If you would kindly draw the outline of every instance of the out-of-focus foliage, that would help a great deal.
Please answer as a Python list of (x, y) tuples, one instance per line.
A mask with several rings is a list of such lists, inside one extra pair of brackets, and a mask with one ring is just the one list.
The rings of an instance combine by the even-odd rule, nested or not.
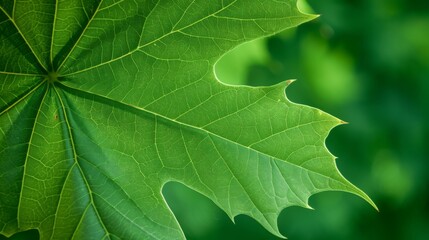
[[(320, 18), (291, 31), (284, 32), (267, 40), (258, 40), (237, 49), (226, 56), (217, 65), (218, 70), (232, 73), (217, 76), (223, 81), (235, 84), (270, 85), (286, 79), (299, 79), (288, 90), (288, 95), (293, 101), (318, 107), (350, 123), (334, 130), (328, 139), (328, 147), (338, 158), (337, 163), (341, 171), (373, 198), (381, 210), (379, 214), (354, 196), (342, 193), (324, 193), (311, 198), (310, 205), (318, 211), (295, 208), (285, 210), (279, 218), (280, 230), (292, 239), (429, 239), (429, 173), (429, 161), (429, 1), (384, 0), (380, 1), (366, 0), (353, 1), (327, 0), (323, 1), (311, 0), (309, 4), (315, 13), (321, 14)], [(240, 216), (236, 218), (235, 225), (208, 200), (179, 185), (171, 184), (164, 190), (172, 207), (185, 227), (185, 234), (192, 239), (275, 239), (249, 218)], [(243, 66), (247, 68), (245, 75), (241, 74)]]

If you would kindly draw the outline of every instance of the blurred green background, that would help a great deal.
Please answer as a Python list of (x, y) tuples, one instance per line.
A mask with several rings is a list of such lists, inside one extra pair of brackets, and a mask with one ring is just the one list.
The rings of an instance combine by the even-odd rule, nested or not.
[[(309, 203), (316, 210), (309, 210), (296, 207), (285, 209), (279, 217), (279, 227), (282, 233), (290, 239), (402, 239), (429, 240), (429, 170), (429, 1), (383, 0), (309, 0), (308, 4), (301, 2), (301, 7), (304, 11), (322, 14), (318, 19), (270, 38), (258, 40), (242, 46), (225, 56), (216, 66), (218, 76), (222, 81), (233, 84), (271, 85), (283, 80), (299, 79), (287, 89), (288, 98), (295, 102), (317, 107), (350, 123), (333, 130), (327, 141), (327, 146), (334, 155), (338, 156), (337, 165), (344, 176), (367, 193), (378, 205), (380, 212), (375, 211), (370, 205), (353, 195), (339, 192), (326, 192), (313, 196)], [(237, 216), (234, 223), (208, 199), (177, 183), (170, 183), (163, 190), (166, 198), (181, 224), (188, 239), (276, 239), (253, 220), (245, 216)], [(19, 233), (14, 239), (31, 239), (35, 232)]]

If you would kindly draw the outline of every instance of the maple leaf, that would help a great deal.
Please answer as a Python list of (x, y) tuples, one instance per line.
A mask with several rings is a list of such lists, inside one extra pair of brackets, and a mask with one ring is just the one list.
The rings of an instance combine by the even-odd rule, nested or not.
[(160, 192), (163, 186), (168, 181), (180, 182), (211, 199), (232, 218), (239, 214), (250, 215), (276, 236), (281, 236), (277, 227), (277, 216), (283, 208), (294, 205), (308, 207), (308, 197), (318, 192), (332, 190), (351, 192), (373, 204), (365, 194), (342, 177), (324, 143), (329, 131), (341, 121), (317, 109), (292, 103), (286, 99), (284, 91), (290, 81), (274, 86), (256, 88), (224, 85), (216, 79), (213, 66), (222, 55), (241, 43), (276, 33), (314, 18), (299, 12), (293, 0), (178, 0), (174, 1), (112, 0), (83, 1), (79, 0), (2, 1), (0, 6), (0, 233), (7, 235), (29, 229), (38, 229), (41, 239), (184, 239), (184, 234)]

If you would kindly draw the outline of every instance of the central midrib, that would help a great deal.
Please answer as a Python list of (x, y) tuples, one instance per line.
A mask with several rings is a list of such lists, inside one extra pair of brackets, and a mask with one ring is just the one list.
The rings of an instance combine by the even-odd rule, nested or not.
[[(203, 132), (209, 135), (219, 138), (228, 142), (239, 146), (240, 147), (248, 149), (260, 154), (264, 155), (272, 159), (278, 160), (282, 160), (280, 158), (261, 151), (257, 149), (246, 146), (238, 142), (236, 142), (218, 134), (210, 131), (206, 129), (198, 127), (182, 122), (176, 120), (152, 111), (146, 109), (141, 107), (119, 101), (93, 92), (87, 92), (80, 89), (68, 86), (58, 81), (58, 86), (62, 88), (66, 91), (74, 95), (76, 95), (67, 89), (71, 90), (76, 91), (85, 95), (91, 95), (107, 101), (115, 103), (127, 108), (140, 111), (152, 116), (161, 118), (168, 122), (171, 122), (175, 124), (180, 125), (192, 130), (197, 131)], [(281, 161), (298, 168), (315, 174), (335, 181), (345, 186), (344, 182), (340, 181), (329, 176), (304, 167), (300, 165), (285, 161)], [(303, 125), (299, 125), (292, 127), (295, 128), (299, 127)]]

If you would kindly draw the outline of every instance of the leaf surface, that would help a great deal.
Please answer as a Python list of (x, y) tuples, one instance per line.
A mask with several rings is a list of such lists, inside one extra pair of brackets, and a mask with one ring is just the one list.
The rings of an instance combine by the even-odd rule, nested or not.
[(333, 190), (351, 192), (373, 204), (365, 194), (342, 177), (324, 143), (329, 131), (341, 121), (317, 109), (292, 103), (286, 99), (284, 91), (290, 81), (269, 87), (226, 86), (216, 79), (213, 66), (223, 54), (242, 43), (290, 28), (313, 18), (298, 11), (295, 0), (177, 0), (173, 1), (113, 0), (82, 1), (72, 0), (7, 1), (0, 0), (0, 233), (8, 236), (27, 229), (38, 229), (42, 239), (184, 239), (184, 234), (160, 192), (163, 186), (168, 181), (180, 182), (211, 199), (231, 217), (241, 214), (252, 216), (269, 231), (278, 236), (277, 217), (281, 210), (290, 206), (308, 207), (308, 198), (315, 193)]

